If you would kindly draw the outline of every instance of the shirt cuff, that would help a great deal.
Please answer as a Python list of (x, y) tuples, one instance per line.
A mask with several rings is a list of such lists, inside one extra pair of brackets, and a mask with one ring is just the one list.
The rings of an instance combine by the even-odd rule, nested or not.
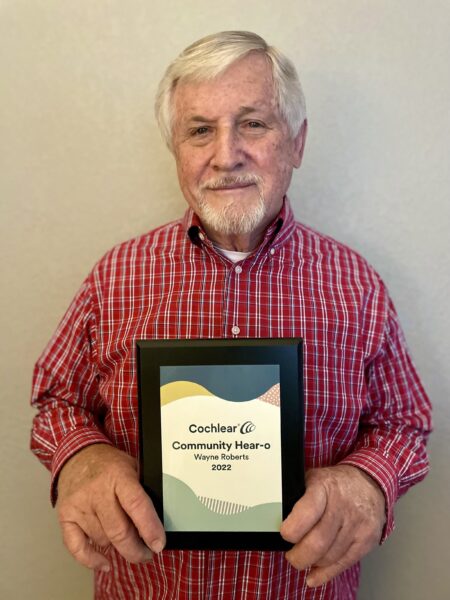
[(386, 516), (386, 520), (380, 542), (381, 545), (392, 532), (395, 526), (394, 519), (394, 505), (398, 497), (398, 479), (396, 470), (391, 461), (382, 455), (381, 453), (369, 448), (362, 448), (345, 457), (339, 464), (345, 464), (354, 466), (362, 470), (377, 482), (385, 496)]
[(85, 447), (94, 444), (100, 443), (113, 445), (110, 439), (105, 436), (102, 432), (97, 429), (88, 427), (81, 427), (68, 432), (62, 440), (53, 456), (51, 467), (51, 486), (50, 493), (52, 506), (55, 506), (57, 499), (57, 483), (59, 474), (63, 466), (72, 456)]

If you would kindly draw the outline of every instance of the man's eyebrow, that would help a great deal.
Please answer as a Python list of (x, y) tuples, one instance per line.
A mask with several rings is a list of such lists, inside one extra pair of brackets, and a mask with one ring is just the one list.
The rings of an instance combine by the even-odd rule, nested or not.
[(192, 115), (194, 116), (190, 116), (187, 120), (187, 122), (204, 122), (209, 123), (214, 121), (216, 119), (209, 119), (200, 115)]
[(240, 117), (241, 116), (245, 116), (247, 114), (251, 113), (256, 112), (261, 109), (258, 107), (246, 106), (242, 106), (239, 112)]
[(271, 122), (277, 117), (272, 107), (268, 107), (267, 105), (259, 105), (255, 106), (242, 106), (238, 113), (239, 119), (248, 115), (256, 114), (256, 118), (262, 118), (263, 121), (267, 122)]

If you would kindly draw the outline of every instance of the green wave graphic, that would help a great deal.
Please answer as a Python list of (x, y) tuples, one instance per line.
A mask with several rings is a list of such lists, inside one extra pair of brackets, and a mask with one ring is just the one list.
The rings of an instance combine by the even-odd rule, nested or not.
[(238, 531), (247, 532), (266, 531), (279, 532), (282, 520), (282, 503), (268, 503), (251, 507), (237, 514), (227, 515), (218, 514), (208, 509), (197, 497), (190, 487), (180, 480), (167, 474), (163, 474), (164, 527), (168, 531)]

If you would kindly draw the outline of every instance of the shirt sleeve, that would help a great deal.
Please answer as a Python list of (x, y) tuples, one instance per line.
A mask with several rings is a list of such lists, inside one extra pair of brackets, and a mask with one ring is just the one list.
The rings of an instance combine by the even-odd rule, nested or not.
[(385, 540), (394, 528), (394, 516), (393, 509), (395, 501), (413, 485), (422, 480), (428, 472), (429, 467), (426, 449), (426, 442), (431, 429), (431, 406), (411, 359), (397, 315), (391, 300), (387, 298), (385, 314), (385, 323), (381, 343), (375, 355), (367, 362), (365, 374), (368, 398), (367, 408), (364, 412), (360, 422), (358, 439), (353, 451), (339, 463), (356, 466), (371, 476), (380, 486), (384, 493), (386, 501), (386, 522), (381, 542)]
[(112, 444), (103, 431), (102, 422), (106, 411), (99, 393), (99, 377), (96, 362), (96, 341), (97, 333), (96, 316), (93, 309), (89, 281), (89, 277), (80, 289), (58, 327), (54, 335), (35, 366), (33, 378), (31, 405), (39, 411), (33, 420), (31, 439), (31, 449), (38, 458), (51, 472), (51, 500), (54, 505), (57, 498), (57, 477), (65, 462), (78, 451), (91, 444), (98, 443)]

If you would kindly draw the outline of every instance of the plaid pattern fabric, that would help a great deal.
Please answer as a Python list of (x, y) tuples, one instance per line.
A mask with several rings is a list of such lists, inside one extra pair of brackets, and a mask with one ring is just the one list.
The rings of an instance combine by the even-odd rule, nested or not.
[[(381, 279), (361, 257), (343, 245), (295, 221), (287, 200), (256, 251), (235, 265), (214, 248), (190, 209), (182, 219), (113, 248), (95, 267), (82, 286), (34, 370), (32, 403), (39, 411), (33, 422), (32, 450), (52, 472), (52, 502), (56, 500), (55, 480), (64, 462), (82, 447), (97, 442), (109, 443), (138, 457), (137, 390), (134, 344), (136, 339), (304, 337), (305, 457), (307, 468), (344, 463), (354, 465), (369, 473), (383, 489), (387, 503), (387, 521), (383, 538), (393, 529), (393, 505), (398, 496), (425, 476), (428, 468), (425, 444), (430, 427), (430, 406), (407, 351), (395, 311)], [(311, 591), (305, 585), (305, 573), (292, 569), (280, 552), (215, 552), (165, 551), (150, 564), (130, 565), (111, 549), (110, 558), (114, 567), (110, 573), (96, 573), (96, 598), (208, 599), (355, 599), (360, 566), (356, 565), (323, 587)]]

